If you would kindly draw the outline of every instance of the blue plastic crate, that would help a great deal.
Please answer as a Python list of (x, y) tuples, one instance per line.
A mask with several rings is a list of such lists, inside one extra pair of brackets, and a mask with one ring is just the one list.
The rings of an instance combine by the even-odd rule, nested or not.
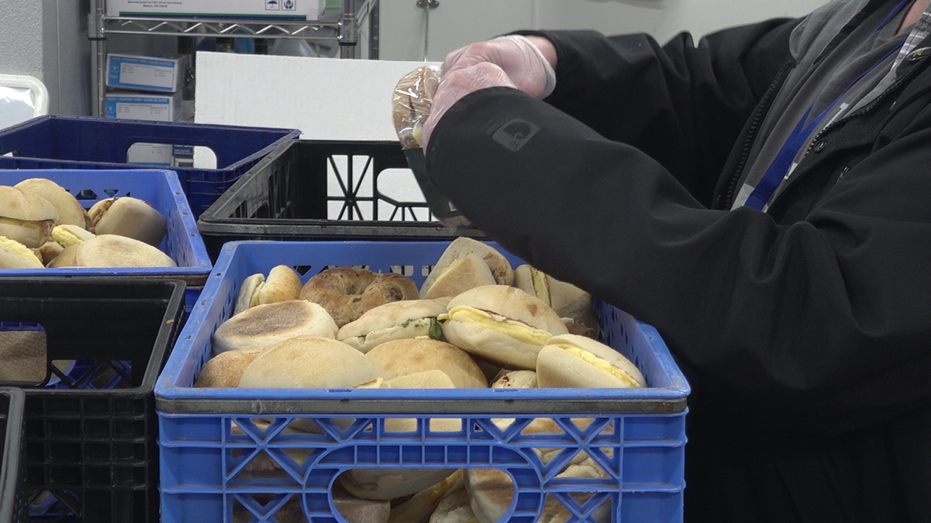
[[(201, 368), (211, 355), (211, 336), (219, 324), (230, 316), (242, 279), (282, 263), (297, 268), (305, 280), (327, 266), (357, 265), (381, 272), (398, 272), (412, 277), (419, 285), (449, 243), (445, 241), (399, 242), (294, 242), (252, 241), (227, 243), (154, 389), (159, 423), (161, 515), (163, 523), (232, 521), (234, 510), (249, 510), (254, 517), (269, 517), (285, 502), (299, 500), (310, 522), (338, 522), (329, 493), (335, 477), (350, 468), (451, 468), (492, 467), (507, 470), (517, 482), (516, 500), (503, 521), (526, 523), (536, 521), (544, 495), (571, 492), (587, 492), (610, 504), (612, 523), (640, 521), (677, 522), (682, 520), (687, 382), (655, 329), (608, 305), (599, 303), (604, 340), (636, 363), (648, 380), (648, 389), (559, 389), (363, 390), (192, 388)], [(541, 446), (597, 454), (608, 479), (557, 480), (541, 466), (532, 449)], [(521, 435), (519, 430), (498, 431), (491, 423), (496, 418), (514, 419), (514, 428), (539, 417), (555, 419), (565, 432), (544, 438)], [(257, 454), (273, 458), (289, 474), (254, 480), (243, 469)], [(294, 420), (309, 418), (328, 428), (326, 434), (281, 434), (281, 430)], [(458, 432), (433, 432), (424, 421), (440, 417), (462, 419)], [(416, 432), (386, 432), (385, 418), (419, 419)], [(311, 456), (300, 465), (286, 456), (285, 449), (307, 449)], [(258, 418), (272, 421), (265, 431), (252, 422)], [(270, 503), (254, 498), (270, 492), (278, 496)], [(592, 422), (586, 430), (570, 419)], [(585, 510), (574, 507), (572, 522)], [(246, 432), (233, 431), (233, 423)]]
[(147, 201), (167, 219), (167, 233), (159, 248), (174, 259), (178, 267), (164, 268), (64, 268), (0, 269), (0, 276), (46, 276), (79, 275), (85, 276), (108, 275), (139, 276), (181, 279), (194, 288), (187, 295), (193, 305), (212, 268), (212, 264), (175, 172), (164, 170), (0, 170), (0, 185), (12, 185), (29, 178), (45, 178), (53, 181), (75, 195), (86, 209), (98, 201), (110, 197), (131, 196)]
[(301, 132), (297, 130), (185, 123), (126, 120), (98, 117), (40, 116), (0, 131), (0, 168), (21, 169), (116, 169), (149, 168), (153, 167), (128, 163), (127, 154), (133, 143), (149, 143), (208, 147), (216, 156), (216, 168), (182, 166), (170, 167), (177, 173), (195, 219), (244, 173), (261, 159), (287, 140), (297, 138)]

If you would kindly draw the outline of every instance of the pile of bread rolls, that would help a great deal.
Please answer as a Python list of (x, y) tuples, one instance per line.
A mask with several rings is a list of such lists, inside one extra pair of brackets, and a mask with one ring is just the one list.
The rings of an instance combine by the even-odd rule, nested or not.
[[(525, 264), (513, 269), (506, 257), (489, 245), (463, 236), (450, 243), (420, 288), (406, 275), (377, 273), (354, 267), (328, 267), (304, 283), (294, 270), (281, 264), (265, 274), (254, 274), (242, 281), (231, 317), (219, 325), (213, 335), (213, 356), (204, 366), (196, 386), (283, 388), (287, 387), (328, 388), (379, 387), (383, 388), (574, 387), (641, 387), (647, 385), (638, 367), (616, 351), (594, 339), (598, 329), (591, 296), (575, 286), (555, 279)], [(406, 356), (423, 353), (416, 361)]]
[[(235, 299), (231, 316), (219, 325), (213, 335), (213, 354), (202, 368), (195, 387), (356, 389), (360, 388), (452, 388), (642, 387), (647, 385), (639, 369), (618, 352), (596, 340), (598, 325), (590, 294), (524, 264), (513, 269), (505, 256), (485, 243), (463, 237), (450, 243), (419, 290), (411, 278), (397, 274), (383, 275), (354, 267), (330, 267), (303, 282), (294, 270), (284, 265), (245, 278)], [(508, 474), (497, 469), (355, 468), (341, 474), (334, 496), (342, 515), (351, 523), (493, 523), (510, 507), (514, 487)], [(583, 452), (560, 468), (560, 477), (605, 477), (605, 472)], [(557, 523), (569, 518), (569, 511), (553, 497), (546, 497), (543, 521)], [(416, 431), (417, 418), (388, 418), (383, 429), (390, 432)], [(431, 431), (461, 431), (461, 419), (436, 417), (428, 422)], [(553, 420), (537, 419), (521, 432), (562, 433)], [(252, 461), (245, 471), (276, 474), (277, 463), (269, 459)], [(287, 427), (289, 431), (322, 432), (314, 420), (297, 418)], [(303, 520), (299, 505), (283, 508), (281, 516)], [(559, 452), (535, 449), (544, 464)], [(289, 449), (288, 453), (298, 464), (304, 460), (300, 450)], [(596, 520), (608, 515), (608, 504), (596, 510)], [(352, 419), (333, 419), (331, 423), (350, 425)], [(581, 502), (591, 494), (571, 494)], [(494, 420), (504, 426), (514, 420)]]
[(11, 186), (0, 186), (0, 269), (80, 267), (112, 268), (121, 267), (176, 267), (174, 260), (158, 248), (167, 231), (167, 219), (146, 202), (130, 196), (108, 198), (97, 202), (86, 210), (71, 193), (53, 181), (45, 178), (30, 178)]

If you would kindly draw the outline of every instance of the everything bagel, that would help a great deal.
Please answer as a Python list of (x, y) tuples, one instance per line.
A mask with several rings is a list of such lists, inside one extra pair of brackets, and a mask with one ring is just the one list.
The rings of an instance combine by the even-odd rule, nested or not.
[(352, 267), (333, 267), (325, 269), (308, 280), (301, 289), (300, 298), (319, 304), (328, 311), (339, 327), (357, 319), (366, 311), (380, 305), (395, 301), (419, 299), (419, 291), (415, 282), (409, 277), (393, 273), (377, 273), (364, 269)]

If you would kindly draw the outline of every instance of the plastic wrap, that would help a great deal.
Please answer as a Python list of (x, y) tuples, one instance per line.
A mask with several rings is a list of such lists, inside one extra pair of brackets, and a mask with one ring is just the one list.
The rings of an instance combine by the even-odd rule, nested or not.
[(440, 74), (440, 67), (432, 65), (418, 68), (407, 75), (398, 82), (393, 93), (392, 102), (394, 127), (409, 165), (432, 213), (443, 225), (453, 231), (474, 230), (474, 226), (445, 196), (441, 194), (426, 174), (425, 159), (422, 147), (423, 137), (423, 125), (430, 113), (434, 94), (439, 84)]

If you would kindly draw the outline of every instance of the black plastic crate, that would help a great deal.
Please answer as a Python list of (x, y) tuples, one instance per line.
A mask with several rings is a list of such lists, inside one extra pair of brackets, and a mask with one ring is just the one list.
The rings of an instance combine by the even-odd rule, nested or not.
[(26, 503), (25, 478), (22, 440), (23, 436), (23, 418), (24, 396), (23, 391), (17, 388), (0, 387), (0, 523), (19, 523), (25, 521), (26, 515)]
[[(210, 256), (215, 261), (224, 242), (236, 240), (448, 240), (464, 234), (451, 231), (433, 217), (419, 190), (399, 143), (394, 141), (343, 141), (287, 140), (243, 175), (198, 218), (198, 225)], [(415, 189), (418, 199), (400, 199), (397, 189), (399, 185)], [(481, 237), (480, 231), (474, 231), (470, 236)]]
[[(43, 383), (19, 384), (26, 394), (24, 411), (26, 483), (30, 496), (30, 514), (65, 521), (102, 522), (158, 522), (158, 435), (153, 393), (155, 382), (177, 337), (184, 309), (185, 282), (178, 280), (159, 280), (98, 277), (48, 278), (0, 278), (0, 323), (6, 330), (37, 329), (45, 330), (47, 369), (53, 360), (74, 361), (74, 369), (64, 374), (49, 370)], [(50, 492), (52, 500), (38, 511), (35, 499)]]

